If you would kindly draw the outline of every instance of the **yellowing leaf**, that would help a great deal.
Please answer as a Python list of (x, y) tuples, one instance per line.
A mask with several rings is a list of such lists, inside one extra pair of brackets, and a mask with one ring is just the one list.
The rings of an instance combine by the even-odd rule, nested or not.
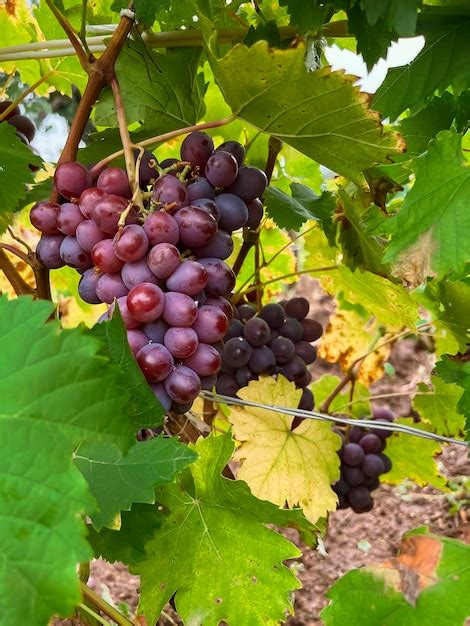
[[(233, 407), (229, 416), (235, 439), (242, 443), (233, 457), (241, 463), (237, 478), (247, 482), (253, 494), (258, 498), (268, 500), (282, 507), (287, 503), (288, 507), (301, 506), (308, 520), (314, 522), (336, 508), (337, 498), (330, 485), (339, 477), (339, 458), (336, 453), (341, 444), (339, 436), (332, 431), (330, 424), (306, 419), (291, 432), (292, 416), (273, 412), (269, 410), (251, 407), (237, 408)], [(264, 377), (258, 381), (254, 381), (237, 393), (244, 399), (269, 405), (292, 408), (297, 407), (301, 394), (294, 384), (279, 376), (277, 381), (271, 377)]]
[[(332, 363), (338, 363), (344, 372), (356, 359), (367, 353), (370, 348), (372, 339), (376, 331), (377, 325), (375, 321), (367, 325), (359, 314), (354, 310), (340, 310), (331, 317), (326, 331), (322, 337), (319, 352), (320, 357)], [(369, 385), (382, 377), (384, 370), (383, 365), (390, 353), (390, 345), (386, 345), (370, 354), (363, 362), (357, 376), (357, 380), (365, 385)]]

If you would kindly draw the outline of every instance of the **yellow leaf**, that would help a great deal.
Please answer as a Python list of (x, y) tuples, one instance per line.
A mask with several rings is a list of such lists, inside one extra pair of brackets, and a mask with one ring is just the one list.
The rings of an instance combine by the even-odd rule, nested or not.
[[(313, 420), (304, 420), (291, 432), (292, 416), (254, 407), (232, 408), (229, 416), (235, 439), (241, 443), (233, 458), (240, 463), (237, 478), (246, 481), (255, 496), (272, 502), (282, 507), (287, 503), (288, 507), (301, 506), (309, 521), (314, 522), (336, 508), (337, 498), (330, 485), (339, 478), (339, 458), (336, 453), (341, 444), (340, 437), (333, 432), (330, 424)], [(237, 394), (244, 399), (270, 405), (292, 408), (297, 407), (302, 392), (280, 375), (277, 380), (271, 377), (263, 377), (258, 381), (251, 381), (248, 387), (241, 389)]]

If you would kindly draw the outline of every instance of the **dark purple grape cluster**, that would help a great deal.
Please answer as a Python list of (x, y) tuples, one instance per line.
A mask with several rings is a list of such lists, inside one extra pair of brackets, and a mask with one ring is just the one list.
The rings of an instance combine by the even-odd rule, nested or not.
[[(342, 433), (343, 439), (343, 444), (339, 452), (341, 460), (341, 474), (340, 478), (333, 487), (339, 498), (339, 508), (346, 508), (351, 507), (355, 513), (362, 513), (370, 511), (373, 507), (373, 499), (371, 494), (379, 485), (379, 477), (383, 474), (389, 472), (392, 466), (390, 458), (383, 453), (386, 447), (386, 439), (391, 436), (392, 431), (372, 427), (367, 429), (353, 425), (347, 434)], [(394, 416), (388, 409), (378, 408), (373, 411), (372, 418), (376, 420), (393, 422)]]
[(221, 362), (222, 340), (233, 317), (233, 308), (227, 299), (235, 284), (235, 274), (225, 262), (233, 250), (232, 231), (244, 226), (254, 216), (249, 204), (261, 204), (260, 222), (262, 215), (262, 204), (257, 198), (263, 193), (267, 183), (265, 174), (259, 169), (243, 165), (245, 149), (237, 142), (226, 142), (215, 150), (211, 138), (204, 133), (194, 132), (186, 137), (181, 146), (181, 161), (168, 159), (158, 165), (152, 152), (145, 152), (138, 171), (140, 188), (147, 191), (144, 210), (139, 213), (133, 204), (127, 173), (119, 167), (109, 167), (100, 172), (95, 184), (89, 169), (77, 162), (62, 163), (57, 167), (54, 179), (56, 188), (61, 197), (61, 203), (41, 202), (32, 207), (30, 221), (42, 234), (37, 247), (37, 256), (45, 267), (53, 269), (67, 265), (76, 269), (81, 275), (78, 291), (84, 301), (91, 304), (108, 303), (107, 317), (117, 302), (127, 330), (129, 344), (145, 377), (165, 409), (183, 413), (188, 410), (201, 389), (213, 389)]
[[(33, 122), (27, 117), (21, 114), (18, 106), (15, 106), (6, 116), (2, 121), (6, 122), (11, 125), (16, 129), (16, 133), (22, 142), (28, 146), (34, 138), (36, 132), (36, 128)], [(13, 103), (9, 100), (0, 102), (0, 115), (4, 113)]]
[(223, 395), (235, 396), (240, 388), (247, 386), (251, 380), (257, 380), (260, 375), (276, 376), (281, 373), (290, 381), (294, 381), (297, 387), (304, 390), (298, 407), (305, 410), (312, 410), (314, 406), (314, 396), (308, 387), (313, 377), (306, 367), (315, 361), (317, 350), (311, 343), (319, 339), (323, 331), (322, 326), (315, 320), (307, 318), (309, 311), (309, 301), (302, 297), (296, 297), (278, 304), (274, 303), (263, 306), (259, 312), (254, 305), (247, 303), (240, 304), (234, 312), (234, 318), (230, 323), (224, 342), (222, 354), (222, 364), (216, 386), (217, 392)]

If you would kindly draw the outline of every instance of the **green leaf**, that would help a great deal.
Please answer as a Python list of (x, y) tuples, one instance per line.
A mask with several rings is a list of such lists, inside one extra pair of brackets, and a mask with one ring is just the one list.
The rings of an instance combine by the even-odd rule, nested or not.
[(338, 580), (326, 594), (331, 603), (321, 612), (322, 623), (326, 626), (375, 626), (379, 625), (394, 626), (455, 626), (464, 624), (470, 613), (470, 596), (467, 591), (470, 584), (470, 546), (460, 541), (430, 534), (418, 529), (404, 537), (400, 554), (389, 563), (350, 571)]
[(470, 88), (460, 93), (456, 101), (456, 118), (455, 122), (456, 126), (456, 130), (463, 135), (468, 129), (470, 125)]
[(25, 194), (25, 185), (33, 181), (34, 175), (28, 166), (31, 164), (39, 166), (43, 163), (40, 158), (33, 154), (29, 148), (20, 141), (15, 132), (15, 128), (8, 123), (0, 123), (0, 234), (4, 232), (10, 223), (14, 210), (17, 206), (19, 201), (23, 199)]
[(397, 229), (384, 257), (384, 261), (397, 261), (403, 272), (412, 266), (418, 253), (424, 279), (432, 270), (440, 275), (452, 274), (459, 275), (470, 260), (470, 214), (467, 203), (470, 192), (470, 168), (462, 156), (461, 145), (461, 136), (451, 131), (442, 131), (429, 146), (428, 152), (416, 160), (414, 168), (416, 179), (412, 188), (407, 194), (397, 218)]
[(323, 25), (326, 16), (327, 8), (323, 6), (318, 6), (316, 0), (310, 0), (306, 3), (305, 0), (279, 0), (279, 6), (286, 6), (290, 17), (290, 23), (300, 29), (301, 32), (311, 31), (316, 32)]
[(171, 5), (171, 0), (135, 0), (134, 5), (135, 10), (138, 21), (147, 26), (152, 26), (155, 20), (157, 15), (164, 11), (169, 10)]
[[(146, 131), (158, 134), (195, 124), (204, 114), (204, 96), (206, 88), (203, 74), (198, 72), (198, 66), (202, 50), (194, 48), (182, 48), (169, 51), (165, 54), (154, 52), (139, 41), (129, 41), (122, 50), (116, 65), (116, 71), (120, 86), (128, 123), (137, 122), (144, 124)], [(114, 101), (110, 90), (105, 90), (96, 109), (95, 118), (96, 124), (102, 126), (117, 126)]]
[[(360, 383), (356, 382), (354, 389), (354, 402), (350, 405), (349, 398), (349, 390), (339, 393), (330, 404), (329, 413), (345, 413), (358, 418), (365, 418), (371, 414), (370, 402), (369, 401), (370, 393), (367, 387)], [(310, 388), (314, 395), (316, 407), (319, 407), (340, 382), (340, 378), (329, 374), (324, 374), (312, 383)]]
[(121, 373), (102, 353), (103, 345), (82, 328), (60, 332), (57, 322), (47, 322), (53, 310), (53, 303), (23, 297), (9, 302), (4, 296), (0, 301), (0, 395), (2, 399), (0, 414), (0, 471), (2, 475), (0, 490), (0, 535), (3, 539), (3, 564), (0, 576), (1, 614), (3, 623), (43, 626), (54, 613), (69, 614), (80, 600), (76, 568), (77, 562), (89, 560), (91, 552), (84, 539), (85, 529), (82, 516), (92, 514), (95, 506), (82, 476), (72, 463), (72, 452), (87, 438), (110, 441), (126, 449), (134, 440), (134, 431), (129, 420), (128, 396)]
[[(446, 478), (440, 474), (434, 457), (442, 452), (441, 445), (436, 441), (425, 439), (417, 440), (416, 436), (405, 433), (394, 433), (387, 441), (386, 453), (392, 461), (392, 470), (383, 476), (383, 481), (391, 483), (400, 483), (405, 480), (411, 480), (421, 486), (431, 485), (442, 491), (446, 490)], [(415, 424), (411, 418), (401, 418), (395, 422), (405, 424), (427, 431), (432, 430), (425, 424)]]
[(376, 24), (379, 19), (383, 19), (387, 28), (394, 31), (401, 36), (410, 36), (414, 34), (416, 29), (417, 14), (418, 8), (422, 2), (421, 0), (361, 0), (361, 5), (364, 11), (368, 21), (372, 26)]
[(398, 35), (389, 29), (386, 25), (383, 19), (378, 19), (372, 26), (362, 10), (359, 3), (354, 2), (348, 12), (348, 28), (349, 32), (355, 35), (357, 42), (357, 53), (362, 54), (368, 70), (370, 71), (378, 60), (386, 57), (388, 49), (392, 41), (398, 39)]
[(106, 345), (112, 360), (123, 372), (133, 408), (131, 416), (134, 422), (135, 430), (145, 427), (158, 426), (162, 424), (165, 412), (153, 393), (142, 373), (130, 349), (125, 328), (118, 308), (117, 307), (111, 320), (94, 325), (91, 333)]
[(281, 228), (297, 230), (301, 227), (303, 223), (310, 219), (319, 219), (324, 220), (328, 223), (332, 223), (332, 216), (335, 206), (334, 196), (328, 192), (323, 192), (321, 196), (317, 196), (313, 191), (304, 185), (293, 183), (290, 186), (291, 194), (290, 196), (278, 188), (271, 186), (268, 187), (264, 195), (264, 199), (266, 210), (269, 216), (274, 219), (277, 225)]
[(451, 358), (446, 356), (436, 364), (436, 373), (448, 383), (454, 383), (460, 386), (464, 391), (457, 405), (458, 411), (466, 417), (466, 432), (468, 441), (470, 433), (470, 361), (461, 360), (458, 358)]
[(261, 130), (282, 140), (308, 156), (335, 171), (347, 175), (354, 175), (400, 151), (401, 147), (398, 135), (384, 131), (376, 114), (368, 108), (367, 97), (352, 85), (356, 78), (333, 71), (326, 67), (309, 73), (304, 66), (305, 47), (301, 44), (287, 50), (270, 50), (266, 42), (258, 42), (250, 48), (238, 44), (222, 59), (210, 58), (215, 78), (227, 102), (235, 114)]
[(433, 393), (426, 384), (422, 383), (418, 386), (418, 392), (429, 393), (433, 395), (415, 395), (413, 402), (413, 406), (420, 415), (423, 421), (430, 424), (433, 431), (439, 434), (454, 437), (459, 437), (464, 429), (464, 417), (457, 408), (461, 397), (463, 393), (461, 388), (456, 384), (444, 382), (444, 380), (438, 376), (431, 376), (431, 382)]
[(186, 446), (173, 439), (158, 437), (144, 442), (137, 442), (124, 456), (116, 445), (99, 442), (90, 442), (83, 444), (74, 455), (75, 463), (88, 482), (92, 493), (98, 504), (98, 510), (92, 517), (93, 526), (98, 530), (105, 526), (118, 529), (121, 524), (120, 511), (130, 510), (132, 503), (144, 503), (151, 504), (155, 502), (154, 487), (172, 482), (176, 474), (196, 459), (197, 455)]
[(390, 69), (384, 81), (377, 91), (373, 100), (373, 107), (382, 113), (383, 117), (389, 117), (394, 121), (405, 109), (416, 107), (425, 103), (428, 98), (434, 95), (436, 91), (441, 92), (451, 86), (457, 91), (468, 87), (470, 79), (470, 68), (467, 61), (470, 54), (469, 20), (461, 20), (457, 23), (450, 24), (441, 22), (427, 25), (424, 33), (426, 40), (425, 46), (411, 63), (401, 67)]
[(221, 473), (233, 453), (234, 445), (229, 435), (199, 439), (195, 447), (200, 457), (190, 468), (188, 474), (179, 485), (159, 488), (157, 492), (157, 500), (163, 508), (161, 514), (162, 526), (153, 539), (146, 544), (147, 559), (131, 570), (141, 576), (141, 595), (138, 613), (145, 615), (149, 623), (155, 623), (166, 602), (173, 596), (178, 613), (187, 624), (203, 622), (208, 626), (216, 626), (221, 621), (234, 624), (266, 625), (284, 619), (286, 611), (292, 611), (292, 591), (300, 586), (294, 574), (283, 562), (300, 555), (300, 551), (283, 537), (266, 527), (267, 523), (286, 525), (293, 521), (292, 512), (298, 518), (299, 512), (284, 511), (267, 502), (258, 500), (252, 495), (244, 482), (225, 479)]
[(407, 155), (411, 156), (420, 154), (426, 151), (430, 140), (434, 138), (437, 133), (442, 130), (450, 129), (453, 120), (456, 112), (456, 107), (454, 99), (450, 93), (444, 92), (442, 96), (433, 98), (416, 114), (402, 120), (398, 128), (406, 140), (407, 146)]

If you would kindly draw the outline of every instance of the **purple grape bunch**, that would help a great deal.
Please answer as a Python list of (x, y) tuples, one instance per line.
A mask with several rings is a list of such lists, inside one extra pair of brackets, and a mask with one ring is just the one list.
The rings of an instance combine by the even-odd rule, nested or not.
[[(341, 474), (339, 480), (332, 486), (339, 498), (339, 508), (346, 508), (351, 507), (356, 514), (370, 511), (373, 507), (373, 500), (371, 493), (379, 487), (379, 477), (390, 471), (392, 464), (390, 458), (384, 454), (387, 438), (393, 434), (391, 430), (374, 428), (372, 424), (368, 429), (357, 426), (353, 426), (347, 434), (342, 433), (343, 439), (343, 444), (339, 452), (341, 460)], [(387, 408), (375, 408), (372, 415), (373, 420), (393, 422), (395, 417)]]
[(249, 303), (240, 304), (234, 311), (234, 318), (230, 323), (224, 342), (222, 354), (222, 363), (216, 386), (217, 393), (234, 397), (239, 390), (263, 375), (276, 376), (280, 373), (303, 390), (298, 409), (312, 410), (314, 406), (314, 396), (308, 387), (313, 377), (306, 367), (316, 360), (317, 349), (311, 344), (321, 337), (323, 330), (321, 324), (315, 320), (307, 317), (309, 310), (309, 301), (302, 297), (296, 297), (287, 301), (267, 304), (258, 312), (255, 306)]
[[(226, 142), (214, 150), (212, 139), (204, 133), (194, 132), (186, 136), (181, 146), (181, 160), (167, 159), (158, 166), (153, 153), (145, 151), (138, 171), (140, 188), (149, 192), (144, 214), (140, 214), (129, 202), (132, 195), (126, 171), (118, 167), (108, 167), (100, 173), (95, 183), (89, 169), (77, 162), (61, 163), (56, 170), (54, 179), (60, 202), (40, 202), (31, 209), (30, 220), (42, 235), (37, 247), (37, 256), (46, 268), (55, 269), (66, 265), (75, 268), (81, 275), (77, 292), (89, 304), (109, 304), (107, 318), (117, 304), (126, 327), (129, 345), (146, 379), (165, 410), (180, 413), (187, 412), (201, 389), (213, 389), (222, 360), (223, 340), (233, 316), (233, 308), (228, 299), (235, 284), (235, 274), (225, 261), (233, 251), (232, 232), (248, 224), (255, 227), (261, 222), (263, 212), (260, 197), (268, 184), (264, 172), (244, 164), (245, 149), (236, 141)], [(126, 211), (124, 225), (121, 216)]]

